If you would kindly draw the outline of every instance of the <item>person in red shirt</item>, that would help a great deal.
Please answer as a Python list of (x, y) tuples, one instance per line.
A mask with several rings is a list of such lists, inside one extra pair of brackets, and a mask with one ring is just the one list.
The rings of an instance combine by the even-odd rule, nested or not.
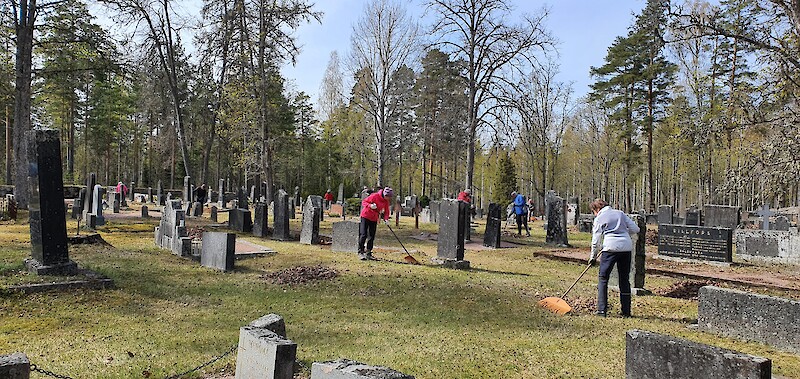
[(375, 260), (372, 253), (377, 226), (377, 224), (381, 217), (387, 225), (390, 217), (390, 206), (393, 196), (393, 191), (389, 186), (370, 195), (362, 201), (362, 209), (360, 215), (359, 240), (358, 255), (360, 260)]
[(469, 189), (465, 189), (464, 191), (460, 192), (457, 198), (457, 200), (470, 204), (472, 203), (471, 198), (471, 190)]
[(333, 202), (334, 201), (334, 197), (330, 189), (328, 189), (324, 195), (323, 198), (325, 200), (326, 204), (326, 208), (330, 208), (330, 206)]

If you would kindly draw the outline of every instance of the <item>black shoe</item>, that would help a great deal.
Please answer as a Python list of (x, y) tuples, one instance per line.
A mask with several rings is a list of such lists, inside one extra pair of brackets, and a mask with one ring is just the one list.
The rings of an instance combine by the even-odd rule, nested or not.
[(621, 313), (621, 317), (626, 318), (632, 318), (633, 316), (629, 313), (625, 314), (627, 313)]
[(358, 259), (363, 261), (368, 259), (366, 254), (362, 253), (359, 253), (358, 256), (360, 258)]
[(366, 253), (365, 258), (366, 256), (366, 260), (378, 260), (374, 257), (373, 256), (371, 252), (367, 252), (369, 253)]

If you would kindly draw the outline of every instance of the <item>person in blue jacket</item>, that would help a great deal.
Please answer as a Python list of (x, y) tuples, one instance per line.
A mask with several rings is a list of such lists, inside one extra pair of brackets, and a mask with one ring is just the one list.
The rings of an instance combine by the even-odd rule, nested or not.
[(514, 212), (516, 216), (516, 221), (518, 232), (518, 236), (521, 237), (521, 232), (523, 224), (528, 237), (532, 236), (531, 235), (527, 224), (528, 208), (527, 203), (524, 196), (515, 191), (510, 195), (512, 195), (514, 208)]
[(623, 212), (612, 208), (604, 200), (596, 199), (589, 206), (595, 216), (592, 229), (591, 250), (589, 260), (590, 266), (595, 263), (598, 255), (598, 251), (602, 251), (599, 274), (597, 309), (596, 314), (605, 318), (607, 309), (607, 296), (608, 282), (612, 268), (616, 265), (619, 278), (621, 313), (622, 317), (631, 317), (631, 288), (629, 280), (629, 275), (633, 245), (631, 235), (640, 232), (639, 226)]

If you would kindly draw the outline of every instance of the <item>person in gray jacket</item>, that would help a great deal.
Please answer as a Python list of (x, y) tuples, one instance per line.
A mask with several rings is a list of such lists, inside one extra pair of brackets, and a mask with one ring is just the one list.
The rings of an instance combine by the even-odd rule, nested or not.
[(631, 317), (631, 289), (629, 279), (629, 275), (633, 246), (631, 235), (639, 232), (639, 228), (636, 223), (627, 216), (624, 212), (614, 209), (601, 199), (595, 199), (589, 206), (595, 216), (592, 229), (591, 251), (589, 260), (589, 264), (595, 264), (599, 251), (602, 251), (599, 274), (597, 309), (595, 314), (605, 317), (607, 308), (607, 296), (608, 282), (612, 268), (616, 265), (619, 278), (619, 283), (621, 310), (621, 316), (626, 317)]

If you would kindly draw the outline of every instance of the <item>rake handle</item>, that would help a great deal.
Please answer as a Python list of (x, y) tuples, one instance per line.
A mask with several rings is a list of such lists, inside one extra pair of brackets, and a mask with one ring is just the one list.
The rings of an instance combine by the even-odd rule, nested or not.
[[(575, 281), (564, 293), (561, 297), (563, 299), (575, 286), (580, 280), (589, 270), (592, 266), (592, 264), (588, 264), (581, 274)], [(598, 255), (596, 259), (600, 259), (600, 256), (601, 258), (603, 252), (601, 251)]]
[(393, 230), (387, 222), (386, 224), (387, 228), (388, 228), (401, 245), (401, 246), (408, 256), (410, 256), (410, 254), (402, 242)]

